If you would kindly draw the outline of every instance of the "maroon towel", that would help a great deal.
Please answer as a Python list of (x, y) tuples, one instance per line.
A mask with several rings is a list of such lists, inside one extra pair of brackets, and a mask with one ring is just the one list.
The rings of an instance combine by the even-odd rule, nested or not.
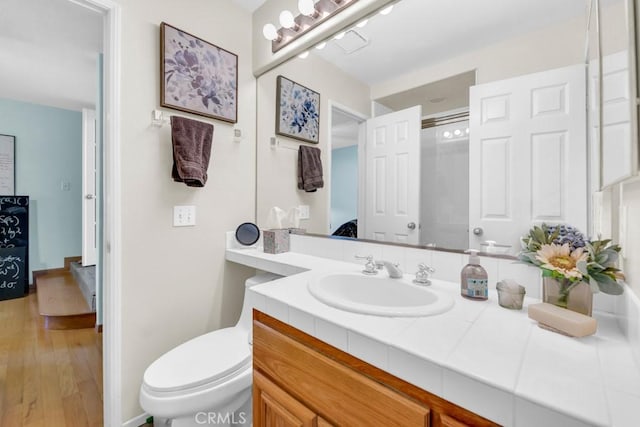
[(207, 180), (207, 172), (211, 151), (214, 125), (182, 117), (175, 116), (171, 116), (173, 155), (172, 179), (178, 182), (184, 182), (187, 186), (196, 187), (203, 187)]
[(298, 188), (307, 192), (315, 192), (318, 188), (322, 188), (324, 184), (323, 179), (323, 175), (321, 159), (321, 149), (304, 145), (300, 145), (298, 153)]

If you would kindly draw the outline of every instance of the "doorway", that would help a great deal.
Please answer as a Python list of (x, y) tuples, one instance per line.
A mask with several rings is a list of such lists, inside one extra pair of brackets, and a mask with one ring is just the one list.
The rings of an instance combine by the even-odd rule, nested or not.
[(357, 223), (360, 194), (358, 190), (359, 186), (359, 158), (360, 142), (364, 139), (365, 123), (366, 118), (361, 115), (335, 103), (330, 102), (331, 119), (330, 124), (330, 136), (328, 145), (329, 155), (330, 182), (329, 209), (329, 234), (344, 237), (357, 238)]
[[(99, 338), (103, 353), (103, 382), (102, 401), (97, 401), (104, 407), (104, 425), (121, 425), (121, 389), (119, 357), (120, 353), (120, 244), (120, 225), (119, 220), (120, 204), (119, 161), (120, 107), (119, 103), (120, 83), (120, 38), (121, 6), (111, 0), (57, 0), (54, 7), (54, 2), (38, 2), (37, 9), (40, 13), (47, 9), (44, 25), (39, 25), (27, 8), (28, 2), (12, 2), (20, 9), (5, 22), (10, 23), (8, 32), (22, 26), (32, 30), (30, 36), (35, 36), (45, 27), (60, 26), (55, 17), (63, 10), (90, 11), (98, 16), (104, 30), (99, 36), (104, 43), (104, 104), (104, 111), (98, 117), (109, 117), (104, 122), (103, 145), (100, 151), (104, 159), (104, 218), (102, 235), (105, 241), (98, 245), (104, 249), (103, 269), (100, 275), (103, 279), (104, 291), (104, 332)], [(17, 67), (15, 61), (12, 67), (24, 73), (22, 80), (29, 82), (36, 81), (28, 74), (38, 71), (38, 67)], [(49, 63), (56, 64), (64, 63), (65, 49), (59, 49)], [(79, 188), (74, 186), (69, 187), (67, 180), (56, 182), (52, 181), (58, 191), (64, 192), (68, 188)], [(15, 55), (2, 55), (13, 60), (25, 61), (25, 54)], [(3, 94), (8, 98), (12, 97), (14, 88), (9, 87)], [(58, 85), (54, 82), (45, 87), (48, 91), (57, 89)], [(9, 53), (7, 44), (3, 42), (3, 53)], [(79, 217), (74, 223), (79, 228)], [(60, 76), (51, 72), (49, 77)], [(81, 18), (77, 23), (86, 24)], [(25, 102), (35, 103), (34, 98)], [(79, 246), (76, 252), (75, 255), (80, 255)], [(34, 125), (39, 124), (37, 120), (32, 120)], [(74, 86), (79, 86), (80, 82), (76, 81)], [(70, 30), (65, 33), (75, 35)], [(62, 32), (68, 29), (58, 28)]]

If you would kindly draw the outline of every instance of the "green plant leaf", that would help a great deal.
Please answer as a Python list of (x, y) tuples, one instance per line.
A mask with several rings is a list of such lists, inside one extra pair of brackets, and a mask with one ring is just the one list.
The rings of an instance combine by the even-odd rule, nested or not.
[(589, 275), (587, 267), (587, 262), (583, 260), (580, 260), (576, 265), (576, 266), (579, 272), (585, 276), (587, 276)]
[(592, 293), (598, 293), (600, 290), (598, 283), (595, 279), (591, 278), (589, 278), (589, 283)]
[(607, 294), (614, 295), (619, 295), (623, 293), (623, 288), (616, 280), (611, 278), (609, 275), (602, 273), (596, 273), (591, 276), (597, 283), (600, 290), (601, 291)]

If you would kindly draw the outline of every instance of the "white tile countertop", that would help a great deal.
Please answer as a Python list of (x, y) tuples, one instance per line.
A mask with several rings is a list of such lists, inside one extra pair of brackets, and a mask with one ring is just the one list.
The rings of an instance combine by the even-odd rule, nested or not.
[(432, 287), (453, 296), (455, 304), (451, 310), (436, 316), (412, 318), (391, 318), (352, 313), (333, 308), (315, 299), (307, 290), (308, 281), (321, 273), (342, 271), (360, 272), (362, 265), (291, 252), (274, 255), (266, 254), (259, 248), (235, 249), (228, 248), (226, 260), (289, 277), (249, 288), (246, 298), (255, 308), (419, 387), (505, 426), (640, 426), (640, 372), (629, 344), (612, 314), (595, 312), (599, 328), (595, 335), (583, 338), (570, 338), (540, 328), (527, 315), (527, 306), (540, 300), (526, 297), (522, 311), (507, 310), (498, 305), (495, 290), (489, 290), (489, 301), (471, 301), (460, 297), (458, 283), (432, 279)]

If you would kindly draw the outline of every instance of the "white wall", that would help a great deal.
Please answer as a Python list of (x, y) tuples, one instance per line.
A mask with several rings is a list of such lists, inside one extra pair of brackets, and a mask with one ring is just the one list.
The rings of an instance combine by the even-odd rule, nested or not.
[[(157, 357), (182, 342), (211, 330), (234, 323), (238, 318), (244, 289), (243, 282), (252, 270), (224, 262), (225, 232), (234, 229), (241, 222), (254, 220), (255, 196), (255, 80), (251, 72), (251, 15), (228, 1), (192, 0), (187, 3), (170, 0), (118, 0), (122, 7), (121, 115), (122, 249), (122, 390), (123, 422), (143, 413), (138, 403), (138, 393), (144, 369)], [(215, 127), (208, 182), (204, 188), (191, 188), (171, 180), (172, 151), (169, 125), (159, 129), (150, 126), (151, 111), (159, 106), (159, 25), (162, 20), (239, 55), (238, 128), (242, 129), (244, 140), (240, 143), (233, 142), (233, 125), (195, 116), (190, 117), (213, 123)], [(197, 209), (197, 225), (193, 227), (172, 228), (172, 209), (173, 205), (195, 205)], [(167, 109), (168, 114), (182, 114)]]
[[(257, 155), (257, 222), (260, 227), (265, 225), (270, 207), (277, 206), (286, 210), (299, 205), (310, 205), (310, 219), (301, 221), (300, 226), (310, 232), (328, 234), (329, 227), (330, 151), (326, 148), (331, 130), (329, 126), (331, 114), (329, 100), (368, 116), (370, 105), (369, 88), (317, 56), (311, 55), (306, 59), (294, 59), (261, 76), (258, 80)], [(310, 194), (297, 189), (297, 148), (300, 142), (283, 136), (277, 136), (281, 144), (295, 149), (278, 148), (274, 150), (270, 148), (269, 139), (275, 136), (276, 80), (278, 75), (282, 75), (315, 91), (320, 93), (320, 140), (316, 147), (321, 148), (324, 177), (324, 187)]]
[(620, 243), (623, 248), (623, 263), (622, 267), (628, 282), (632, 289), (640, 296), (640, 221), (637, 220), (640, 218), (640, 179), (636, 178), (621, 185), (621, 194), (619, 220)]

